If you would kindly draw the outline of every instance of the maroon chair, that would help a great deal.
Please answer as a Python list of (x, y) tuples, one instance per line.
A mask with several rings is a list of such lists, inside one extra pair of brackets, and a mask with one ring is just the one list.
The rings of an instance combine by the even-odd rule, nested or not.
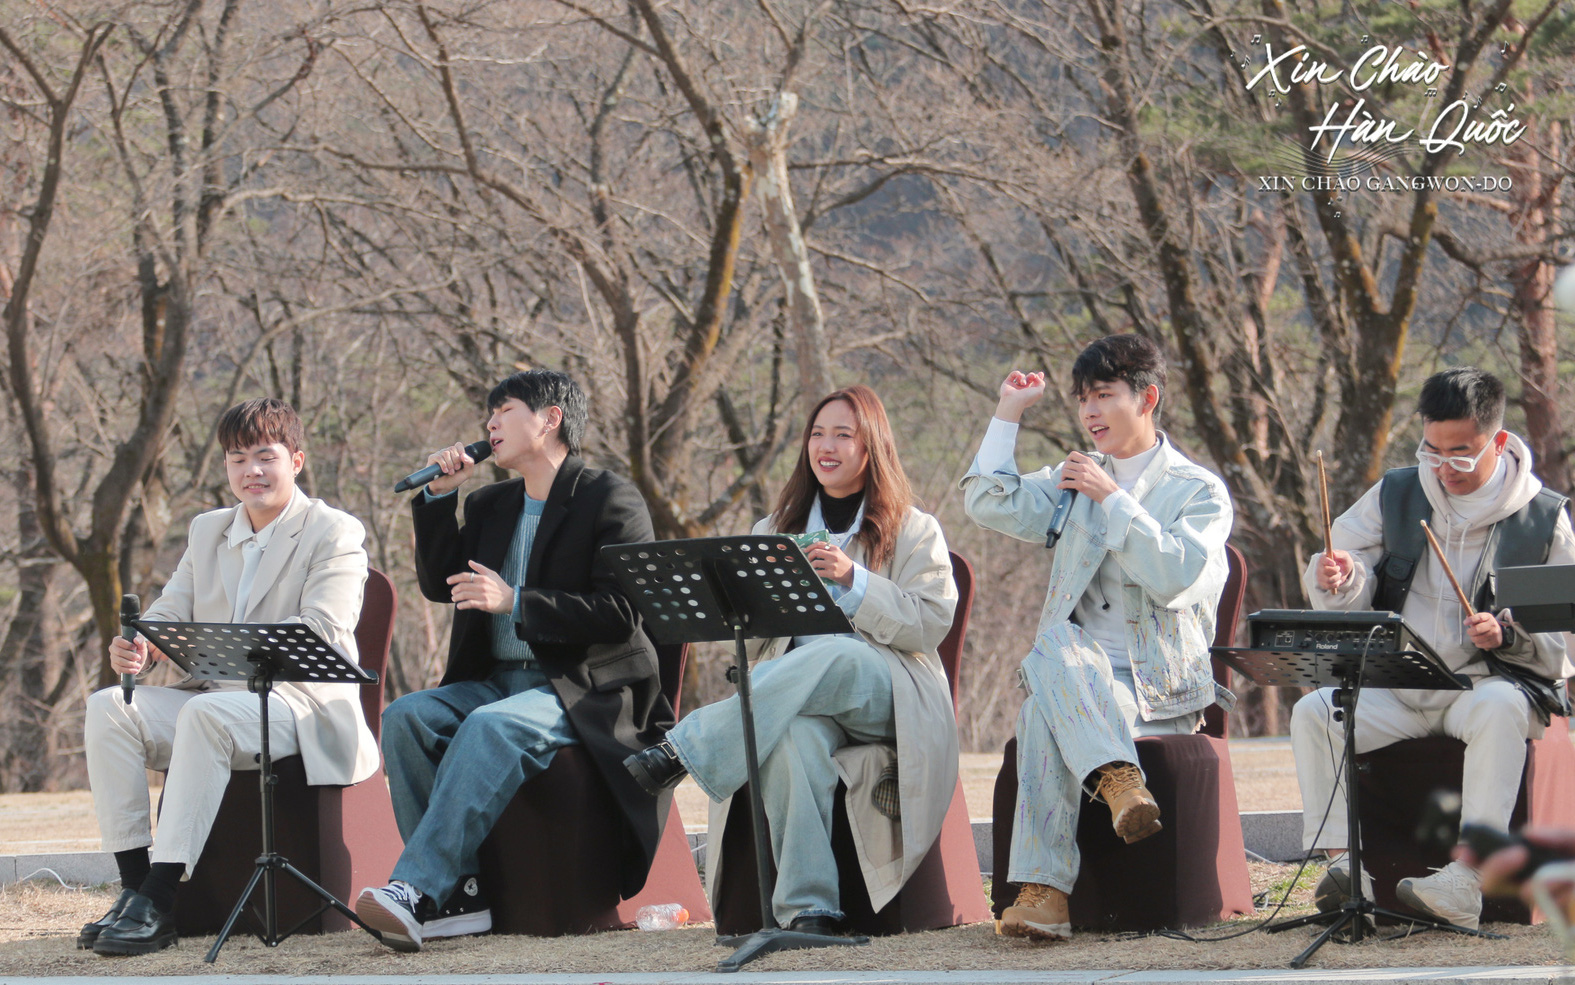
[[(1145, 931), (1202, 926), (1233, 914), (1253, 912), (1252, 896), (1228, 746), (1224, 710), (1211, 706), (1199, 733), (1138, 738), (1135, 743), (1149, 789), (1161, 807), (1162, 832), (1129, 846), (1115, 835), (1104, 808), (1080, 810), (1077, 840), (1081, 853), (1081, 868), (1069, 900), (1073, 926), (1104, 931)], [(1018, 790), (1016, 737), (1007, 742), (993, 797), (993, 911), (997, 919), (1015, 900), (1019, 886), (1008, 881), (1010, 850)], [(1236, 548), (1226, 545), (1230, 572), (1218, 606), (1214, 645), (1227, 646), (1233, 643), (1245, 593), (1246, 561)], [(1215, 680), (1228, 688), (1231, 670), (1217, 658), (1212, 661)]]
[[(872, 909), (844, 804), (845, 787), (839, 783), (833, 818), (833, 850), (838, 863), (840, 897), (849, 925), (855, 932), (882, 935), (926, 930), (984, 921), (989, 918), (968, 811), (959, 776), (939, 837), (897, 896), (878, 912)], [(760, 908), (752, 826), (747, 821), (747, 785), (734, 796), (739, 809), (723, 835), (723, 877), (719, 882), (715, 904), (718, 934), (746, 934), (760, 929)], [(970, 562), (953, 551), (950, 556), (959, 597), (951, 628), (937, 651), (948, 678), (955, 707), (962, 654), (975, 590), (974, 573)]]
[[(711, 914), (689, 847), (676, 801), (671, 802), (661, 838), (644, 889), (628, 900), (620, 900), (621, 872), (618, 847), (625, 837), (618, 807), (587, 752), (580, 745), (559, 749), (548, 769), (522, 786), (500, 817), (480, 851), (481, 867), (486, 876), (495, 933), (554, 936), (633, 927), (635, 910), (646, 904), (678, 902), (688, 909), (691, 922), (711, 920)], [(677, 712), (688, 645), (656, 645), (662, 689)]]
[[(1416, 829), (1429, 795), (1438, 788), (1460, 790), (1465, 744), (1451, 737), (1434, 736), (1401, 741), (1358, 756), (1358, 807), (1361, 823), (1364, 866), (1374, 878), (1374, 893), (1379, 906), (1404, 912), (1411, 911), (1395, 897), (1396, 883), (1403, 877), (1427, 875), (1430, 868), (1445, 866), (1449, 860), (1447, 852), (1417, 842)], [(1529, 741), (1520, 791), (1509, 826), (1514, 831), (1526, 823), (1575, 828), (1575, 746), (1571, 745), (1568, 719), (1554, 716), (1542, 738)], [(1485, 898), (1482, 922), (1541, 923), (1541, 912), (1534, 914), (1517, 898)]]
[[(383, 884), (402, 848), (386, 781), (381, 769), (362, 782), (346, 787), (308, 785), (299, 755), (275, 759), (275, 850), (342, 901), (350, 902), (361, 886)], [(211, 832), (189, 881), (183, 884), (176, 898), (176, 924), (182, 936), (217, 934), (250, 878), (262, 844), (260, 791), (257, 771), (234, 771)], [(381, 572), (370, 568), (355, 634), (361, 667), (383, 676), (390, 649), (397, 601), (392, 582)], [(345, 930), (353, 925), (336, 911), (310, 918), (320, 902), (290, 877), (277, 879), (279, 924), (285, 930), (305, 921), (301, 931)], [(379, 735), (385, 685), (361, 687), (362, 708), (374, 737)]]

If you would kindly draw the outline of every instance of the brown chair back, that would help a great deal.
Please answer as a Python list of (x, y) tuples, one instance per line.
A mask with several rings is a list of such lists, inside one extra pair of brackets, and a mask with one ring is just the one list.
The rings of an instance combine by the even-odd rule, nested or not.
[(389, 576), (374, 568), (369, 568), (364, 590), (361, 613), (354, 632), (361, 667), (378, 675), (380, 679), (377, 685), (360, 687), (360, 694), (364, 715), (374, 738), (380, 738), (380, 726), (387, 683), (384, 675), (390, 652), (397, 607), (397, 595)]
[(957, 704), (960, 663), (975, 591), (975, 579), (973, 566), (961, 555), (952, 550), (950, 554), (953, 578), (959, 595), (951, 627), (939, 647), (938, 655), (947, 676), (954, 708)]
[[(1213, 645), (1223, 647), (1233, 646), (1244, 602), (1247, 570), (1245, 558), (1239, 550), (1227, 543), (1225, 547), (1228, 563), (1228, 577), (1216, 610), (1216, 626)], [(1217, 738), (1226, 738), (1228, 729), (1227, 712), (1216, 703), (1206, 709), (1201, 733)], [(1230, 688), (1232, 681), (1232, 669), (1217, 657), (1212, 657), (1213, 678), (1223, 687)]]

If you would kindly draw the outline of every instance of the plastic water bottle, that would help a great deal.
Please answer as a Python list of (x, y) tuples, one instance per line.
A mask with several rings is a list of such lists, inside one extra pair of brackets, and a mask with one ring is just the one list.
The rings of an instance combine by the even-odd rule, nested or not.
[(685, 924), (689, 918), (688, 910), (677, 902), (641, 907), (636, 914), (636, 923), (641, 931), (654, 931), (675, 929)]

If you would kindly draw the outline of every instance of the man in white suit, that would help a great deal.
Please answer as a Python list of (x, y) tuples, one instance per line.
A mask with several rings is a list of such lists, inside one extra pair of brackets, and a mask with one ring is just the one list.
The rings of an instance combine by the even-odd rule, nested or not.
[[(89, 777), (104, 848), (115, 855), (124, 890), (108, 913), (83, 928), (77, 946), (108, 955), (152, 953), (175, 943), (174, 902), (176, 890), (202, 852), (233, 769), (257, 769), (261, 747), (259, 699), (241, 682), (204, 682), (188, 679), (170, 687), (137, 687), (129, 705), (118, 686), (93, 693), (87, 703), (84, 741)], [(229, 484), (238, 506), (203, 513), (192, 521), (186, 550), (159, 599), (142, 613), (149, 620), (259, 623), (302, 622), (352, 660), (358, 658), (354, 637), (367, 571), (363, 526), (356, 518), (301, 493), (295, 482), (305, 460), (301, 422), (292, 407), (275, 399), (254, 399), (227, 410), (217, 426)], [(348, 785), (366, 778), (378, 769), (377, 745), (365, 723), (355, 684), (276, 684), (269, 698), (271, 755), (300, 755), (310, 784)], [(136, 674), (165, 657), (139, 636), (134, 642), (117, 636), (108, 650), (114, 672)], [(147, 769), (167, 771), (157, 841), (151, 835)]]

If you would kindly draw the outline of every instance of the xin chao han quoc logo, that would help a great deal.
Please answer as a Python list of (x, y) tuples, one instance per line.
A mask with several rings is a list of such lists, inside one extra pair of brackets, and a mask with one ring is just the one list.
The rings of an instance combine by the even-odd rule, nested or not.
[[(1300, 44), (1281, 47), (1254, 34), (1247, 55), (1239, 63), (1247, 90), (1271, 96), (1281, 113), (1291, 113), (1297, 123), (1291, 141), (1259, 148), (1266, 165), (1258, 176), (1259, 191), (1293, 192), (1442, 190), (1472, 192), (1508, 191), (1514, 183), (1507, 174), (1476, 172), (1459, 164), (1475, 162), (1474, 150), (1509, 147), (1525, 135), (1527, 127), (1505, 95), (1508, 86), (1500, 80), (1483, 95), (1468, 91), (1450, 64), (1424, 47), (1377, 43), (1364, 34), (1348, 63), (1340, 64), (1337, 53)], [(1453, 167), (1432, 171), (1417, 167), (1426, 155), (1443, 155), (1457, 162)]]

